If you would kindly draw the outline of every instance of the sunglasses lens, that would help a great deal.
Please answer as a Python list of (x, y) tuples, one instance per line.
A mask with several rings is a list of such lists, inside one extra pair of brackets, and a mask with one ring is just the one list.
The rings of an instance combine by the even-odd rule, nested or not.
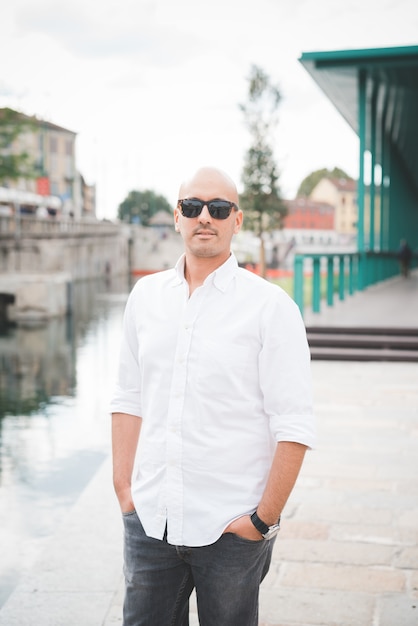
[(199, 200), (186, 199), (181, 202), (182, 212), (185, 217), (192, 218), (197, 217), (201, 212), (203, 208), (203, 202)]
[(230, 202), (220, 200), (216, 200), (209, 203), (209, 211), (211, 216), (216, 219), (227, 219), (231, 212), (232, 206)]

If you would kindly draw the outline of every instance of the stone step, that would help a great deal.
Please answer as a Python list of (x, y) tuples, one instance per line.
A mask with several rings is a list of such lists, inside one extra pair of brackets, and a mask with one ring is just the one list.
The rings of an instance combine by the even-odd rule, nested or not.
[(324, 347), (328, 346), (351, 347), (409, 350), (418, 350), (418, 336), (375, 335), (328, 333), (324, 334), (320, 333), (309, 333), (308, 338), (311, 346), (320, 346)]
[(311, 356), (312, 360), (367, 361), (379, 361), (418, 362), (418, 350), (414, 351), (410, 350), (376, 349), (372, 349), (333, 347), (321, 347), (311, 347)]
[(307, 334), (313, 360), (390, 361), (418, 362), (418, 329), (370, 328), (332, 328), (308, 327)]

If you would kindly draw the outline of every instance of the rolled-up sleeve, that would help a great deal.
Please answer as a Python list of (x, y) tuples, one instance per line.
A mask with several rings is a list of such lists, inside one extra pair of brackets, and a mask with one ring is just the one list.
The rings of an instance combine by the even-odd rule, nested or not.
[(125, 413), (142, 417), (141, 388), (141, 375), (138, 354), (139, 356), (138, 336), (136, 326), (136, 290), (132, 291), (128, 299), (124, 314), (123, 323), (121, 344), (119, 358), (119, 364), (116, 383), (110, 405), (110, 412), (115, 413)]
[(315, 420), (313, 412), (310, 354), (305, 327), (297, 305), (283, 292), (265, 311), (263, 319), (263, 347), (260, 354), (260, 381), (264, 402), (264, 409), (270, 420), (270, 428), (276, 441), (290, 441), (300, 443), (310, 448), (315, 447), (316, 435)]

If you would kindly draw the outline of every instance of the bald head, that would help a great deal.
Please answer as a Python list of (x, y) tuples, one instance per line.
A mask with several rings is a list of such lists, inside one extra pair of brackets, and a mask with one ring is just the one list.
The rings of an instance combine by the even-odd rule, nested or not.
[(218, 168), (210, 167), (202, 167), (196, 171), (193, 175), (182, 183), (179, 190), (179, 199), (197, 197), (203, 199), (208, 199), (221, 198), (238, 204), (238, 192), (235, 184), (228, 174)]

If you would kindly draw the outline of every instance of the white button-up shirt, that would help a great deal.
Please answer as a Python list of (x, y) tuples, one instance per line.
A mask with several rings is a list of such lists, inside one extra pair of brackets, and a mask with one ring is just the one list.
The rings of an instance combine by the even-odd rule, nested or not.
[(184, 273), (184, 255), (175, 268), (142, 278), (132, 290), (125, 311), (118, 380), (110, 411), (142, 416), (142, 424), (132, 483), (132, 493), (135, 506), (147, 535), (161, 540), (167, 527), (167, 541), (174, 545), (199, 546), (214, 543), (233, 519), (255, 510), (262, 496), (277, 441), (293, 441), (312, 447), (314, 443), (314, 422), (311, 403), (310, 355), (304, 325), (296, 304), (282, 289), (239, 267), (233, 254), (190, 296)]

